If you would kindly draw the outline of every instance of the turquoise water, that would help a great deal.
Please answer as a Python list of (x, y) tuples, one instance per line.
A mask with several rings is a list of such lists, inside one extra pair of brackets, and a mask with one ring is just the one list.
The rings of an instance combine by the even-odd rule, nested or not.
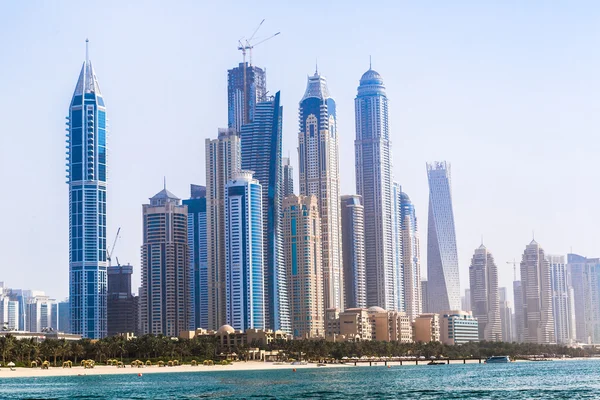
[(488, 365), (480, 364), (429, 366), (395, 366), (388, 368), (381, 366), (349, 368), (337, 368), (327, 367), (294, 371), (287, 370), (146, 374), (142, 377), (134, 375), (121, 375), (0, 379), (0, 399), (200, 399), (204, 398), (271, 399), (511, 399), (583, 399), (600, 398), (600, 361), (536, 362)]

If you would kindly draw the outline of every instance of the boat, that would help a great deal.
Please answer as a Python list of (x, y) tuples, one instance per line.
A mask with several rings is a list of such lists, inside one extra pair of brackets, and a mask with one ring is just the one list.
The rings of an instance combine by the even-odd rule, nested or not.
[(489, 363), (507, 363), (511, 362), (510, 357), (508, 356), (493, 356), (486, 359), (485, 363), (491, 364)]
[(433, 360), (426, 364), (429, 365), (446, 365), (446, 363), (444, 362), (437, 362)]

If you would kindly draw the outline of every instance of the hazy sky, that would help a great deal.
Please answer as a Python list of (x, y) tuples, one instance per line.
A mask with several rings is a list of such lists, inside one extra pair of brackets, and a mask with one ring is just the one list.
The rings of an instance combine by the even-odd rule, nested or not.
[(284, 154), (290, 153), (295, 166), (297, 158), (297, 107), (305, 89), (307, 74), (313, 74), (316, 60), (337, 103), (342, 194), (355, 193), (354, 152), (354, 99), (358, 82), (373, 55), (373, 68), (383, 75), (390, 103), (390, 117), (395, 178), (415, 203), (420, 227), (423, 277), (426, 273), (426, 237), (428, 194), (425, 162), (444, 159), (452, 163), (452, 179), (462, 290), (468, 286), (468, 264), (483, 235), (501, 270), (500, 285), (511, 286), (513, 268), (505, 263), (520, 256), (533, 235), (550, 254), (566, 254), (570, 249), (585, 256), (600, 256), (598, 167), (600, 115), (599, 82), (600, 5), (596, 2), (549, 1), (305, 1), (206, 1), (0, 2), (0, 169), (2, 222), (0, 231), (1, 277), (9, 286), (43, 290), (59, 299), (68, 295), (68, 187), (65, 183), (65, 118), (85, 53), (84, 38), (90, 38), (90, 53), (107, 106), (110, 129), (109, 144), (108, 235), (111, 243), (118, 227), (123, 228), (115, 253), (121, 263), (133, 263), (136, 289), (139, 284), (142, 204), (162, 188), (164, 175), (169, 189), (183, 199), (189, 195), (189, 183), (205, 184), (204, 139), (216, 137), (217, 129), (227, 125), (226, 72), (241, 60), (237, 39), (250, 35), (261, 19), (267, 18), (258, 37), (281, 31), (281, 35), (255, 48), (254, 64), (266, 68), (269, 92), (281, 90), (284, 109)]

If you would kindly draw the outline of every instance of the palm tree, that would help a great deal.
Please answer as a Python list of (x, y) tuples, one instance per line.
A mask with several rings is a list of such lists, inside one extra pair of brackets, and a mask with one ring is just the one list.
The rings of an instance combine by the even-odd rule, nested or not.
[(10, 357), (13, 349), (15, 346), (15, 338), (11, 334), (7, 334), (7, 335), (0, 337), (0, 351), (2, 355), (2, 358), (3, 364), (6, 364), (6, 359)]
[(71, 342), (70, 347), (71, 345), (71, 349), (70, 353), (74, 358), (74, 363), (77, 364), (78, 358), (84, 356), (85, 353), (83, 345), (78, 341), (73, 341), (75, 342)]

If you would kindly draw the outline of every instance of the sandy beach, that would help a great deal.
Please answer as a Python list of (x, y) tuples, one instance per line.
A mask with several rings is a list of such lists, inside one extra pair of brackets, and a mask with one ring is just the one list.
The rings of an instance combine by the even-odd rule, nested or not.
[[(210, 366), (193, 366), (187, 365), (172, 367), (165, 367), (151, 366), (140, 368), (133, 368), (129, 366), (125, 368), (118, 368), (115, 366), (96, 366), (92, 369), (85, 369), (80, 366), (70, 368), (54, 367), (43, 370), (39, 368), (15, 368), (13, 371), (8, 368), (0, 368), (0, 379), (7, 378), (15, 378), (71, 376), (113, 375), (122, 374), (133, 375), (155, 373), (214, 372), (231, 371), (249, 371), (293, 369), (304, 369), (317, 368), (317, 363), (310, 363), (306, 365), (276, 364), (271, 362), (248, 361), (250, 362), (236, 362), (230, 365), (224, 366), (220, 365)], [(337, 364), (329, 364), (325, 367), (318, 368), (347, 368), (354, 367), (353, 365)]]

